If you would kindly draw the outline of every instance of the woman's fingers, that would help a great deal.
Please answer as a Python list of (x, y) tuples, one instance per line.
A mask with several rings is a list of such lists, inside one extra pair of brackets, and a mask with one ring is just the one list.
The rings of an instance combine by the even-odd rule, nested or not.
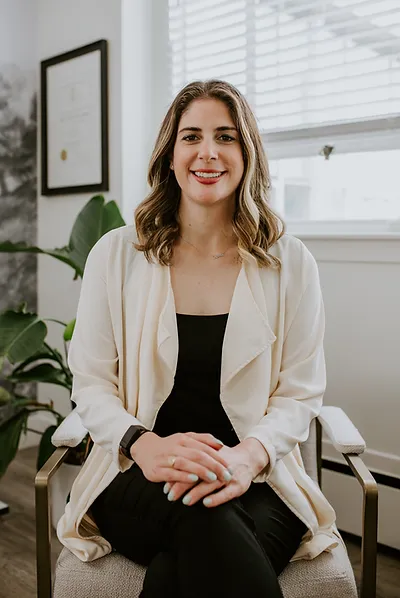
[(188, 432), (186, 435), (215, 449), (216, 450), (218, 450), (224, 446), (223, 442), (217, 439), (211, 434), (206, 433), (202, 433)]
[(166, 463), (161, 465), (170, 466), (177, 470), (183, 471), (197, 475), (201, 479), (207, 482), (213, 482), (218, 479), (224, 482), (229, 482), (232, 477), (228, 469), (214, 458), (203, 451), (181, 447), (178, 455), (171, 457), (167, 457)]
[(149, 481), (160, 481), (169, 482), (196, 483), (199, 481), (199, 477), (196, 474), (190, 473), (169, 467), (158, 467), (156, 473), (156, 478)]
[[(224, 503), (228, 502), (234, 498), (241, 496), (248, 489), (243, 489), (241, 485), (237, 482), (232, 482), (232, 483), (224, 487), (219, 491), (214, 493), (210, 496), (206, 496), (202, 497), (204, 506), (209, 508), (218, 506)], [(196, 500), (196, 494), (195, 497)]]
[(221, 453), (220, 449), (217, 450), (213, 448), (206, 443), (201, 442), (195, 438), (188, 434), (184, 434), (182, 440), (180, 441), (180, 445), (185, 448), (192, 450), (198, 451), (207, 455), (213, 459), (218, 462), (226, 468), (227, 467), (227, 463), (225, 459)]
[[(188, 506), (192, 506), (215, 491), (224, 486), (222, 482), (218, 480), (218, 481), (211, 483), (202, 482), (198, 484), (188, 492), (185, 495), (182, 500), (183, 503)], [(176, 489), (174, 493), (178, 494)]]
[(193, 488), (197, 483), (184, 483), (180, 482), (168, 483), (168, 482), (163, 486), (163, 491), (166, 495), (169, 501), (174, 501), (178, 500), (185, 494)]

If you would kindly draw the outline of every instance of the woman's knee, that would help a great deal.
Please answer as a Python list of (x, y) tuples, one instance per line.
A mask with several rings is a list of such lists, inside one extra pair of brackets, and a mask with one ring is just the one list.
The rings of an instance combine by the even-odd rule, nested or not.
[(239, 528), (244, 526), (254, 534), (255, 528), (254, 521), (243, 508), (237, 500), (232, 500), (217, 507), (207, 508), (201, 503), (187, 507), (182, 506), (179, 516), (178, 526), (181, 535), (199, 538), (205, 536), (209, 538), (213, 536), (224, 536), (226, 538)]

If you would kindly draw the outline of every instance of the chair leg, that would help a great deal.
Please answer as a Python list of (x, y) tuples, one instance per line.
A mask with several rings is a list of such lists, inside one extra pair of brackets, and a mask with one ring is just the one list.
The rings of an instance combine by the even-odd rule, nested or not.
[(35, 481), (35, 500), (36, 522), (36, 558), (37, 580), (37, 598), (52, 598), (51, 557), (51, 535), (50, 512), (49, 489), (49, 481), (65, 460), (69, 450), (67, 447), (61, 447), (56, 449), (52, 455), (36, 476)]
[(377, 556), (378, 509), (378, 485), (360, 457), (354, 454), (343, 454), (346, 460), (363, 489), (363, 512), (362, 533), (361, 556), (361, 581), (360, 598), (376, 598)]
[(37, 579), (37, 598), (51, 598), (52, 594), (51, 565), (51, 536), (50, 515), (49, 494), (47, 481), (37, 480), (35, 486), (36, 527), (36, 557)]

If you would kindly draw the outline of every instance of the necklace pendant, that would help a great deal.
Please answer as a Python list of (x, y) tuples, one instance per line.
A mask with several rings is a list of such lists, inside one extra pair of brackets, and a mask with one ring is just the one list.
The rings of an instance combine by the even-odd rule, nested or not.
[(218, 259), (224, 256), (225, 252), (223, 253), (215, 254), (211, 257), (213, 257), (213, 259)]

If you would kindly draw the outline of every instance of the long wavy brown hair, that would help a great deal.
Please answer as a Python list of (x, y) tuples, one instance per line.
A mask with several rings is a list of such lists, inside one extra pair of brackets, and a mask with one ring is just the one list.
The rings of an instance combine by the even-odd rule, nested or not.
[(236, 192), (236, 207), (232, 222), (233, 231), (237, 239), (239, 256), (243, 260), (253, 256), (260, 267), (279, 266), (280, 262), (277, 258), (269, 254), (269, 250), (284, 233), (284, 223), (269, 206), (270, 180), (268, 164), (256, 120), (249, 105), (243, 95), (233, 86), (225, 81), (214, 80), (192, 82), (184, 87), (174, 99), (162, 123), (149, 164), (148, 179), (151, 191), (135, 210), (135, 220), (138, 242), (134, 245), (137, 250), (144, 252), (146, 258), (150, 263), (154, 260), (163, 265), (171, 265), (174, 244), (180, 234), (179, 211), (181, 191), (170, 165), (179, 124), (182, 115), (194, 100), (211, 98), (224, 102), (228, 108), (239, 134), (244, 160), (244, 173)]

